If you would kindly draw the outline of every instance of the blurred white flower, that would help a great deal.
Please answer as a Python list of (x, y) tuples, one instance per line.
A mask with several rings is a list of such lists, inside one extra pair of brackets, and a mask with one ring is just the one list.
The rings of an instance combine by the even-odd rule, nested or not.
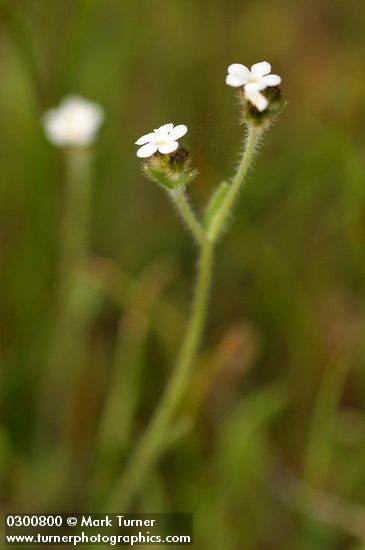
[(87, 100), (76, 95), (66, 97), (58, 107), (47, 111), (43, 116), (43, 124), (45, 133), (49, 141), (58, 146), (66, 146), (85, 147), (92, 144), (101, 125), (104, 119), (104, 110), (99, 104)]
[(172, 153), (178, 149), (179, 144), (177, 140), (186, 134), (188, 130), (187, 126), (182, 124), (174, 127), (173, 123), (168, 123), (156, 129), (152, 132), (141, 137), (136, 141), (136, 145), (142, 145), (137, 152), (137, 156), (140, 158), (148, 158), (158, 151), (162, 154), (168, 154)]
[(263, 62), (253, 64), (250, 71), (246, 66), (237, 63), (233, 64), (228, 67), (228, 74), (226, 78), (226, 83), (233, 87), (240, 87), (244, 86), (247, 88), (258, 90), (262, 90), (269, 86), (278, 86), (281, 82), (281, 77), (274, 74), (270, 74), (271, 70), (271, 66), (268, 62)]

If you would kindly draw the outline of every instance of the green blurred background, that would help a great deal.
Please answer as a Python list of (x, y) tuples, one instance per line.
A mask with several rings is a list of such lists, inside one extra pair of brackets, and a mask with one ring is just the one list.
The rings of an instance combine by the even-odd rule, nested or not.
[[(144, 486), (134, 511), (194, 511), (195, 548), (214, 550), (258, 549), (359, 550), (365, 547), (365, 308), (365, 77), (365, 3), (359, 0), (256, 1), (230, 0), (0, 0), (0, 161), (1, 165), (0, 208), (1, 397), (0, 460), (1, 501), (3, 510), (86, 510), (101, 511), (129, 453), (158, 401), (180, 342), (189, 312), (196, 251), (161, 190), (142, 177), (134, 140), (165, 122), (184, 123), (190, 127), (186, 142), (201, 174), (189, 190), (199, 212), (217, 183), (233, 174), (243, 133), (234, 92), (224, 84), (228, 64), (268, 60), (283, 79), (282, 88), (289, 105), (265, 140), (227, 235), (218, 250), (206, 340), (176, 427), (176, 440)], [(42, 394), (52, 363), (54, 305), (57, 283), (65, 173), (64, 155), (45, 141), (40, 114), (70, 93), (78, 93), (105, 106), (106, 120), (93, 152), (90, 254), (75, 287), (74, 298), (86, 313), (81, 328), (76, 317), (66, 361), (72, 367), (48, 405)], [(40, 436), (48, 422), (53, 436)], [(51, 412), (60, 420), (52, 433)]]

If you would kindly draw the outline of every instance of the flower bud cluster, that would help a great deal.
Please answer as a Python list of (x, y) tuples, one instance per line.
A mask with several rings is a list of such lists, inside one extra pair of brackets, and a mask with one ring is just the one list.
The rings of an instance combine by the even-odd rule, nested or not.
[(180, 147), (178, 150), (170, 154), (166, 154), (156, 153), (152, 156), (144, 161), (142, 168), (145, 175), (151, 180), (165, 188), (172, 189), (182, 186), (187, 186), (197, 175), (197, 171), (192, 167), (190, 153), (184, 148)]
[(264, 130), (270, 127), (277, 117), (284, 109), (287, 103), (285, 99), (283, 98), (280, 86), (268, 88), (259, 93), (267, 100), (267, 106), (265, 110), (261, 111), (250, 101), (247, 98), (243, 90), (239, 90), (238, 97), (241, 108), (241, 123), (254, 127), (259, 127)]

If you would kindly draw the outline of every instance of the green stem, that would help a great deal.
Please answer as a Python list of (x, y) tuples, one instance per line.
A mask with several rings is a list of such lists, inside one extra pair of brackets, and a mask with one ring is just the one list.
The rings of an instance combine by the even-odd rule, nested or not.
[(59, 242), (59, 257), (56, 286), (55, 305), (47, 370), (41, 394), (39, 416), (40, 431), (46, 438), (52, 431), (59, 436), (60, 424), (64, 421), (65, 411), (72, 398), (73, 385), (80, 373), (86, 340), (85, 335), (87, 325), (92, 314), (94, 296), (82, 278), (81, 273), (89, 252), (89, 227), (91, 152), (83, 149), (69, 149), (65, 151), (66, 170), (63, 213), (60, 225)]
[(189, 382), (191, 372), (201, 339), (206, 317), (209, 291), (211, 282), (214, 244), (220, 234), (233, 207), (253, 158), (261, 130), (254, 128), (249, 128), (246, 147), (236, 174), (221, 206), (212, 221), (207, 233), (197, 220), (186, 198), (183, 187), (168, 191), (170, 196), (176, 205), (181, 216), (200, 245), (200, 258), (196, 284), (196, 289), (191, 316), (182, 346), (173, 371), (164, 394), (150, 423), (140, 442), (132, 456), (123, 475), (117, 482), (113, 492), (107, 504), (107, 509), (111, 511), (115, 509), (127, 511), (140, 488), (148, 472), (154, 465), (165, 448), (170, 426)]
[(197, 219), (186, 197), (185, 190), (183, 186), (179, 186), (174, 189), (168, 191), (169, 195), (176, 206), (181, 216), (197, 241), (201, 243), (204, 238), (204, 230), (203, 228)]
[(36, 51), (34, 36), (26, 18), (19, 6), (15, 2), (6, 0), (0, 0), (0, 20), (3, 19), (7, 24), (8, 29), (15, 46), (19, 53), (21, 59), (29, 73), (31, 79), (33, 83), (34, 92), (40, 109), (44, 110), (45, 96), (44, 84), (40, 68), (39, 55), (39, 50)]
[(242, 187), (249, 168), (254, 156), (261, 132), (258, 128), (249, 127), (245, 150), (244, 151), (237, 171), (235, 175), (222, 205), (210, 225), (207, 237), (211, 242), (215, 242), (224, 228), (236, 199)]
[(164, 448), (169, 426), (179, 406), (190, 379), (190, 375), (200, 343), (205, 323), (212, 272), (213, 244), (206, 240), (201, 244), (199, 266), (198, 270), (195, 295), (192, 309), (192, 313), (178, 358), (164, 394), (152, 419), (147, 429), (129, 462), (123, 476), (117, 483), (106, 508), (111, 511), (117, 509), (126, 511), (140, 488), (148, 471), (157, 461), (161, 452)]
[(60, 259), (60, 281), (70, 279), (74, 279), (75, 271), (80, 267), (80, 263), (84, 262), (88, 255), (89, 251), (89, 226), (91, 163), (90, 151), (86, 149), (70, 149), (65, 151), (66, 179), (65, 202), (64, 215), (62, 227)]

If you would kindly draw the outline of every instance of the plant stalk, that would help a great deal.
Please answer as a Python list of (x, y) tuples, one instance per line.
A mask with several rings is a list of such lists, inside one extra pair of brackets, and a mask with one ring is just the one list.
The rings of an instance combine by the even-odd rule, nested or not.
[(41, 392), (39, 416), (40, 432), (45, 436), (59, 437), (61, 428), (65, 418), (65, 412), (73, 398), (74, 384), (80, 374), (82, 361), (84, 354), (86, 328), (92, 314), (93, 296), (83, 280), (81, 273), (89, 253), (89, 227), (91, 160), (90, 151), (81, 149), (70, 149), (65, 151), (66, 176), (65, 180), (64, 205), (59, 236), (59, 262), (57, 274), (54, 317), (52, 323), (47, 370), (43, 387)]
[(222, 232), (236, 200), (245, 180), (246, 175), (253, 159), (261, 131), (257, 128), (249, 127), (248, 132), (245, 149), (237, 171), (235, 175), (222, 205), (210, 225), (207, 236), (210, 241), (215, 242)]
[(206, 320), (209, 292), (211, 284), (214, 246), (224, 227), (243, 184), (254, 155), (260, 134), (260, 129), (250, 127), (244, 152), (236, 174), (221, 206), (206, 231), (197, 219), (188, 202), (183, 188), (172, 189), (169, 193), (180, 214), (200, 246), (199, 264), (196, 282), (196, 287), (191, 316), (176, 363), (165, 391), (150, 423), (131, 457), (123, 474), (117, 482), (105, 509), (109, 511), (118, 510), (128, 511), (146, 476), (166, 447), (166, 440), (170, 434), (169, 429), (189, 383), (191, 371), (199, 348)]
[(187, 226), (198, 243), (201, 243), (204, 238), (204, 230), (202, 226), (196, 217), (190, 205), (186, 196), (184, 186), (180, 186), (174, 189), (173, 189), (168, 192), (180, 215), (183, 220)]
[(155, 463), (164, 447), (169, 425), (177, 410), (189, 382), (190, 375), (201, 340), (206, 318), (209, 292), (211, 284), (213, 256), (213, 244), (205, 239), (200, 248), (200, 255), (195, 294), (193, 303), (192, 312), (183, 343), (172, 374), (164, 394), (150, 423), (138, 446), (132, 455), (123, 476), (116, 485), (107, 506), (110, 511), (117, 509), (128, 510), (134, 497), (137, 493), (149, 470)]

